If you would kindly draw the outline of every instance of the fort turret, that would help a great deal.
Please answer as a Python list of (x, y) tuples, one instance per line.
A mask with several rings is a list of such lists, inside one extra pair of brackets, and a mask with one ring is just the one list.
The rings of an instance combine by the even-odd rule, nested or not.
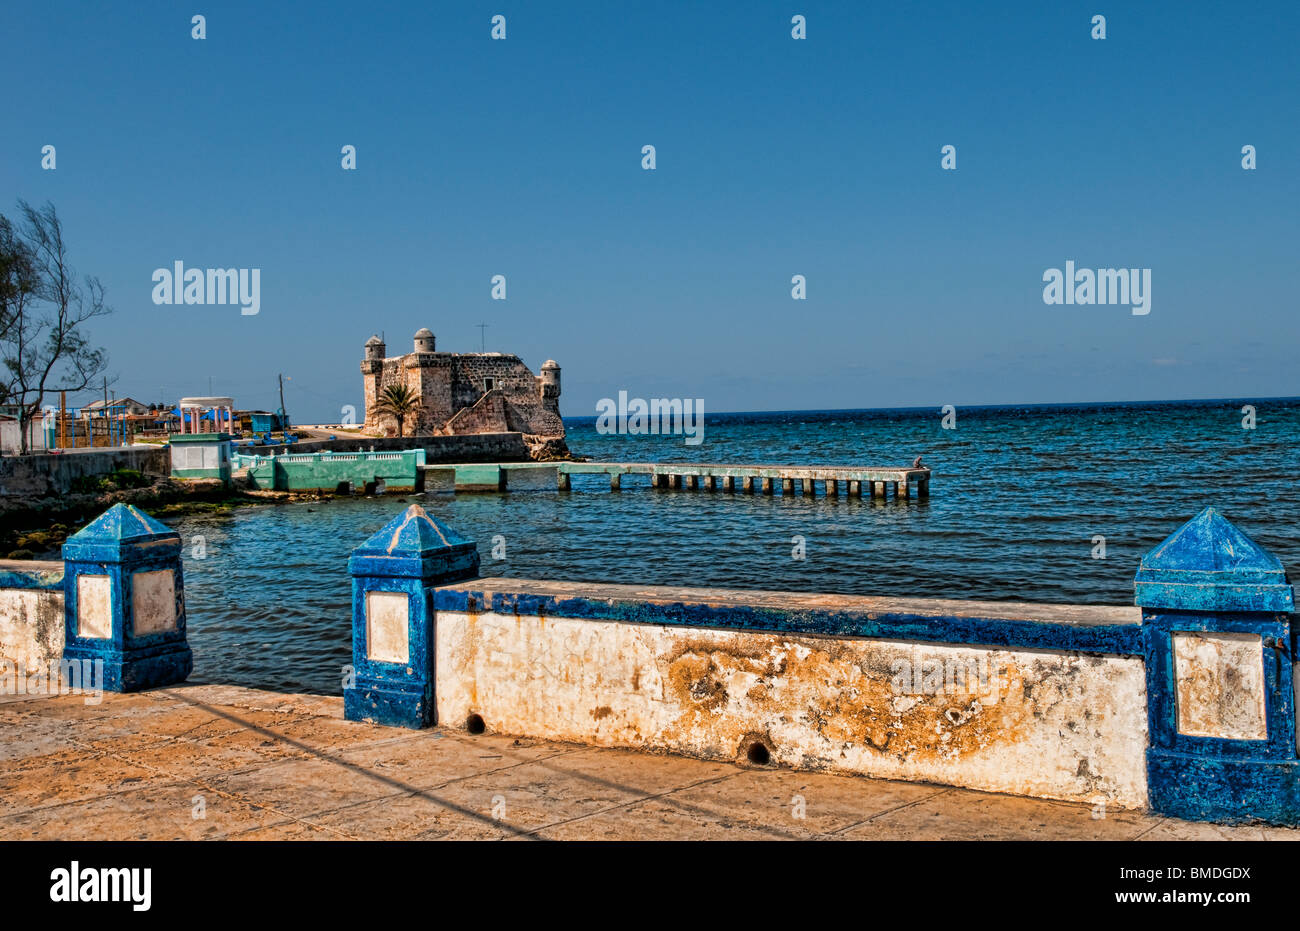
[[(364, 363), (382, 362), (386, 352), (386, 347), (384, 341), (376, 334), (369, 338), (364, 345)], [(367, 370), (363, 363), (363, 372)]]
[(360, 365), (363, 378), (363, 420), (368, 417), (373, 409), (381, 387), (386, 347), (383, 339), (375, 333), (364, 344), (363, 360)]
[(413, 334), (413, 351), (389, 357), (383, 339), (376, 335), (365, 341), (362, 368), (365, 412), (364, 425), (368, 430), (386, 435), (396, 434), (396, 420), (377, 408), (386, 388), (402, 384), (418, 402), (413, 415), (402, 424), (410, 436), (499, 433), (520, 433), (545, 440), (562, 440), (565, 431), (558, 404), (561, 370), (557, 362), (548, 359), (535, 375), (517, 355), (498, 352), (437, 352), (434, 332), (424, 326)]
[(561, 368), (555, 360), (547, 360), (540, 369), (540, 380), (541, 396), (544, 398), (557, 399), (561, 392)]

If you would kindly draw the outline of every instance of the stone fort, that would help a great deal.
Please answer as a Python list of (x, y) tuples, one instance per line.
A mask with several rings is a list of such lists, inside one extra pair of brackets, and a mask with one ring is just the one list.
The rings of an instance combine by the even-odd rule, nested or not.
[(373, 432), (396, 436), (396, 419), (375, 410), (382, 391), (390, 385), (405, 384), (419, 400), (419, 409), (402, 425), (406, 435), (449, 435), (518, 432), (542, 440), (563, 440), (565, 430), (559, 411), (560, 367), (553, 359), (545, 362), (536, 376), (517, 355), (492, 352), (468, 353), (437, 352), (435, 335), (426, 327), (415, 332), (413, 352), (388, 358), (385, 343), (377, 334), (365, 342), (362, 366), (366, 429)]

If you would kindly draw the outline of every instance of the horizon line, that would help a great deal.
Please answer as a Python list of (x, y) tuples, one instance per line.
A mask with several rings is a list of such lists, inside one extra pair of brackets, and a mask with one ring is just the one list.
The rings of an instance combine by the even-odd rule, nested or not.
[[(1230, 403), (1253, 400), (1248, 396), (1236, 397), (1175, 399), (1152, 399), (1125, 401), (1047, 402), (1013, 402), (1009, 403), (952, 405), (957, 409), (982, 410), (1005, 408), (1035, 408), (1094, 407), (1108, 405), (1118, 405), (1129, 406), (1175, 404), (1180, 405)], [(869, 413), (895, 411), (922, 411), (934, 409), (935, 405), (892, 406), (867, 408), (820, 408), (769, 410), (738, 410), (710, 412), (704, 416), (750, 415), (759, 414), (836, 414)], [(1254, 397), (1255, 403), (1270, 402), (1300, 402), (1300, 396)], [(600, 415), (563, 415), (561, 420), (596, 420)]]

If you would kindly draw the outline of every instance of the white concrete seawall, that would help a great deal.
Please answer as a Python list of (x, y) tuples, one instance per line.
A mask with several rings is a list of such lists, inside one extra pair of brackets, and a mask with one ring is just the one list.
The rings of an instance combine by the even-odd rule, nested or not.
[[(936, 783), (1030, 796), (1143, 808), (1147, 800), (1144, 756), (1147, 740), (1144, 668), (1140, 658), (889, 640), (668, 626), (521, 614), (475, 613), (439, 610), (435, 626), (437, 720), (455, 727), (477, 714), (493, 732), (618, 747), (664, 750), (706, 759), (764, 758), (794, 768)], [(951, 601), (946, 610), (961, 614), (963, 604)]]
[(62, 658), (65, 639), (64, 600), (63, 587), (64, 565), (61, 561), (0, 560), (0, 661), (8, 661), (23, 669), (45, 668)]

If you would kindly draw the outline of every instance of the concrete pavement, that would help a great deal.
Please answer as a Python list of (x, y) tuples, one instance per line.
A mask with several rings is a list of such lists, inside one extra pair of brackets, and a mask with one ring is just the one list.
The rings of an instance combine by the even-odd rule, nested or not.
[(1254, 825), (1226, 827), (1189, 823), (1123, 810), (1097, 811), (1086, 805), (997, 795), (934, 785), (831, 775), (465, 732), (448, 726), (411, 732), (344, 721), (341, 698), (281, 694), (227, 686), (187, 685), (135, 694), (104, 694), (101, 704), (86, 704), (83, 696), (0, 696), (0, 837), (8, 839), (124, 840), (133, 839), (821, 839), (1300, 839), (1300, 831)]

